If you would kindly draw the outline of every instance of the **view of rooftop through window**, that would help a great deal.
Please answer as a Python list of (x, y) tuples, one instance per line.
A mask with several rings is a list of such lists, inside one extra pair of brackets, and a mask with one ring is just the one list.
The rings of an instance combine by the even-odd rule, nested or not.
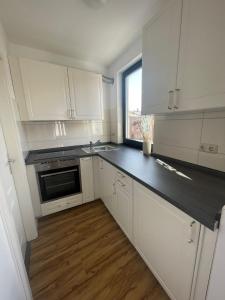
[[(127, 75), (125, 79), (126, 110), (126, 138), (130, 140), (134, 140), (142, 142), (143, 140), (143, 131), (147, 130), (152, 131), (151, 129), (153, 122), (152, 117), (145, 117), (145, 124), (143, 128), (143, 119), (141, 115), (142, 97), (142, 67), (140, 67)], [(152, 132), (148, 132), (148, 136), (152, 136)]]

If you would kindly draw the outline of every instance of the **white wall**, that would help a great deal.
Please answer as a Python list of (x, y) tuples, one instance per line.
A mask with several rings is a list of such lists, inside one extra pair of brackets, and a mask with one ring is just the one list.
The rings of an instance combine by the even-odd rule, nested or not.
[(96, 64), (91, 62), (79, 60), (71, 57), (56, 54), (51, 52), (33, 48), (24, 46), (17, 44), (13, 43), (9, 43), (9, 55), (11, 56), (24, 57), (32, 59), (36, 59), (42, 61), (44, 61), (61, 65), (73, 67), (95, 72), (104, 73), (107, 71), (104, 65)]
[(125, 52), (109, 67), (109, 72), (110, 76), (114, 78), (114, 84), (111, 88), (110, 92), (111, 98), (110, 116), (111, 122), (111, 140), (116, 143), (122, 143), (123, 139), (122, 132), (122, 109), (121, 86), (121, 76), (122, 72), (139, 59), (141, 58), (142, 46), (142, 42), (141, 38), (136, 39)]

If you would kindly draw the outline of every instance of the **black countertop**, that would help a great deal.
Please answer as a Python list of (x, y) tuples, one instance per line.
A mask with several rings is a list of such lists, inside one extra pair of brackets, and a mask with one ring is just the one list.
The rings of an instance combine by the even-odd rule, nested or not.
[[(225, 205), (225, 175), (221, 172), (214, 172), (209, 169), (161, 157), (152, 156), (148, 157), (143, 155), (141, 151), (124, 146), (120, 146), (118, 150), (97, 153), (98, 155), (148, 188), (210, 229), (214, 230), (220, 219), (222, 207)], [(91, 156), (87, 154), (79, 147), (67, 147), (62, 150), (54, 149), (44, 151), (31, 151), (26, 160), (26, 164), (33, 164), (52, 159), (67, 157), (78, 157)]]

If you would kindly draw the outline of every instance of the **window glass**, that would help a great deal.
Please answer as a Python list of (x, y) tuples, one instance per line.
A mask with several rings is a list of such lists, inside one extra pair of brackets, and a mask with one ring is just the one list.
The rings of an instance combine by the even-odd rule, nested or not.
[(124, 143), (136, 147), (141, 148), (143, 140), (147, 140), (152, 142), (154, 120), (152, 116), (145, 116), (141, 115), (142, 101), (142, 65), (141, 60), (128, 69), (123, 73), (123, 109)]

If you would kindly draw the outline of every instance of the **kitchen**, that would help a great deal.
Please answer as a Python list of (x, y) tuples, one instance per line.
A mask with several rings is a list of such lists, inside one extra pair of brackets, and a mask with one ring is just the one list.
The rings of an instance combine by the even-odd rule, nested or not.
[(225, 185), (225, 100), (224, 96), (225, 62), (224, 56), (225, 44), (224, 32), (225, 4), (224, 0), (146, 0), (136, 1), (100, 0), (54, 1), (0, 0), (0, 228), (1, 232), (0, 247), (0, 297), (5, 300), (24, 299), (84, 299), (221, 300), (225, 299), (224, 277), (225, 271), (224, 251), (225, 247), (224, 225)]

